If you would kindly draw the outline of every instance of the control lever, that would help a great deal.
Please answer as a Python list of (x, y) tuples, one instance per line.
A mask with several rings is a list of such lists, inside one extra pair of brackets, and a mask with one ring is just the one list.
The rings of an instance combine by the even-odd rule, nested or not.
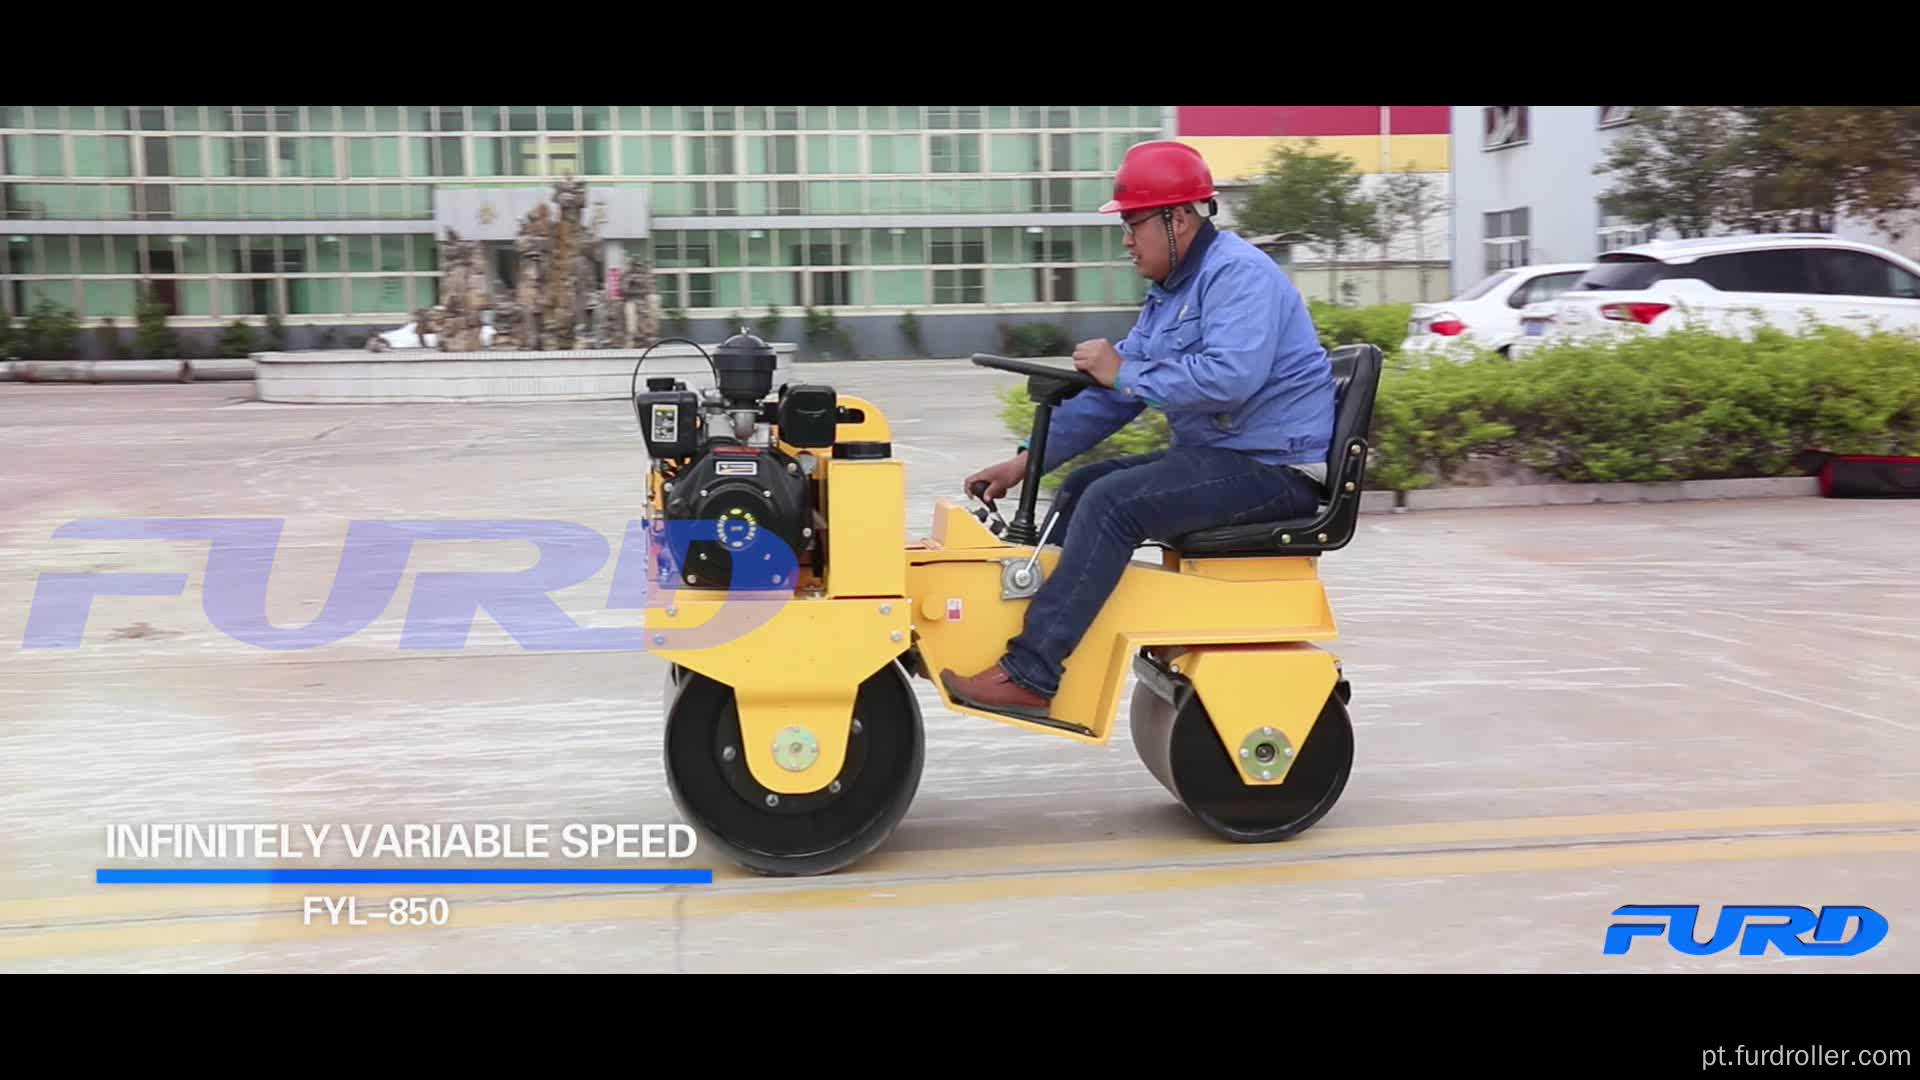
[(1026, 565), (1013, 572), (1013, 584), (1020, 589), (1030, 588), (1034, 582), (1033, 568), (1059, 515), (1059, 506), (1055, 505), (1050, 510), (1038, 541)]
[[(1006, 523), (999, 514), (994, 500), (984, 495), (990, 485), (988, 481), (978, 481), (968, 490), (971, 495), (985, 504), (985, 508), (973, 512), (974, 516), (983, 523), (988, 524), (991, 531), (996, 537), (1001, 535), (1007, 527)], [(990, 512), (992, 519), (990, 523), (988, 516)]]

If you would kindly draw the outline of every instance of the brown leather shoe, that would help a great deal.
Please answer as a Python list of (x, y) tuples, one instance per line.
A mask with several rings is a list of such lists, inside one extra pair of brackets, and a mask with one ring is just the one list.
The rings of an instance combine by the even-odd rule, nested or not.
[(993, 667), (971, 677), (960, 677), (950, 669), (943, 669), (940, 676), (942, 683), (955, 700), (967, 705), (987, 710), (1043, 719), (1048, 718), (1051, 699), (1031, 692), (1013, 681), (997, 662)]

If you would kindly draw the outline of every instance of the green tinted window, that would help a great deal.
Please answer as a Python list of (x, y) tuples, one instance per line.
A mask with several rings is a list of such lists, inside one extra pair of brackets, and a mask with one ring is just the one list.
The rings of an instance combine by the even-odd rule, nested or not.
[(1040, 171), (1040, 144), (1038, 136), (1026, 134), (1013, 135), (994, 135), (990, 137), (992, 170), (999, 173), (1034, 173)]
[(615, 173), (611, 158), (610, 139), (603, 137), (591, 137), (583, 140), (582, 153), (582, 168), (584, 173), (591, 175), (611, 175)]
[(84, 315), (94, 318), (105, 317), (124, 317), (133, 315), (135, 300), (135, 283), (128, 281), (91, 281), (84, 284)]
[(769, 306), (791, 307), (797, 304), (795, 273), (757, 273), (749, 275), (750, 294), (749, 298), (751, 305), (763, 311)]
[(406, 278), (372, 278), (352, 280), (352, 309), (354, 313), (404, 313), (407, 309)]
[(330, 278), (294, 278), (287, 281), (289, 310), (291, 314), (342, 314), (340, 280)]
[(1072, 147), (1073, 166), (1076, 171), (1098, 171), (1102, 167), (1100, 146), (1101, 136), (1093, 134), (1074, 135)]
[(169, 153), (171, 174), (180, 177), (200, 177), (204, 175), (202, 139), (197, 136), (176, 136), (171, 139)]
[(409, 237), (388, 235), (377, 237), (378, 269), (383, 272), (404, 271), (408, 269), (410, 242)]
[(201, 274), (213, 272), (214, 268), (211, 262), (211, 238), (207, 236), (188, 234), (182, 247), (181, 272), (191, 274)]
[(928, 292), (925, 271), (914, 270), (910, 271), (877, 271), (873, 273), (874, 303), (883, 306), (900, 306), (924, 304), (928, 302)]
[(1032, 271), (1021, 269), (996, 270), (991, 271), (989, 301), (995, 303), (1030, 303), (1037, 299), (1034, 289), (1035, 276)]
[(181, 315), (206, 316), (211, 314), (211, 289), (209, 283), (202, 281), (182, 281), (178, 286)]
[[(76, 238), (68, 235), (54, 235), (43, 238), (42, 247), (44, 266), (40, 273), (60, 274), (73, 273), (76, 269), (74, 250)], [(86, 252), (83, 244), (81, 272), (104, 273), (106, 269), (104, 238), (100, 238), (101, 242), (92, 270), (85, 269)]]

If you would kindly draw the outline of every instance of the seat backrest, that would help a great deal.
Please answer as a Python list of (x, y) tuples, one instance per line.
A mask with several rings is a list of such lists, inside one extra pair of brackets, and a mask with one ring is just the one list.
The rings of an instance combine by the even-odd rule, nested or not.
[(1370, 429), (1385, 354), (1375, 345), (1354, 343), (1328, 351), (1335, 391), (1333, 435), (1327, 464), (1326, 503), (1313, 518), (1242, 525), (1203, 530), (1173, 539), (1172, 546), (1188, 557), (1264, 557), (1295, 555), (1316, 556), (1345, 547), (1356, 533), (1363, 491)]
[(1364, 441), (1368, 436), (1384, 362), (1384, 354), (1378, 346), (1365, 343), (1338, 346), (1328, 352), (1335, 388), (1335, 402), (1333, 436), (1329, 450), (1327, 482), (1329, 494), (1338, 495), (1343, 482), (1352, 478), (1358, 490), (1358, 476), (1354, 467), (1364, 468), (1364, 453), (1356, 460), (1350, 449), (1356, 441)]

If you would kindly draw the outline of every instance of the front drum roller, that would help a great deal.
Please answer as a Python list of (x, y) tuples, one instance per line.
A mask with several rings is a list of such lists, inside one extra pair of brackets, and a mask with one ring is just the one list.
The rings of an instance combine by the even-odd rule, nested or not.
[(1245, 783), (1234, 760), (1229, 756), (1201, 699), (1189, 686), (1178, 686), (1173, 695), (1178, 706), (1145, 685), (1136, 685), (1130, 707), (1130, 734), (1137, 753), (1150, 772), (1187, 810), (1218, 835), (1235, 842), (1256, 843), (1282, 841), (1312, 826), (1334, 806), (1348, 781), (1354, 756), (1354, 737), (1347, 709), (1338, 690), (1330, 695), (1283, 783), (1266, 785)]
[(923, 766), (925, 741), (922, 715), (908, 677), (897, 661), (892, 661), (861, 684), (853, 709), (846, 760), (839, 774), (823, 788), (803, 795), (777, 795), (755, 781), (740, 751), (741, 729), (733, 689), (698, 672), (682, 669), (668, 708), (665, 755), (670, 789), (676, 806), (705, 842), (748, 870), (767, 876), (825, 875), (856, 862), (880, 846), (900, 822), (917, 792)]

